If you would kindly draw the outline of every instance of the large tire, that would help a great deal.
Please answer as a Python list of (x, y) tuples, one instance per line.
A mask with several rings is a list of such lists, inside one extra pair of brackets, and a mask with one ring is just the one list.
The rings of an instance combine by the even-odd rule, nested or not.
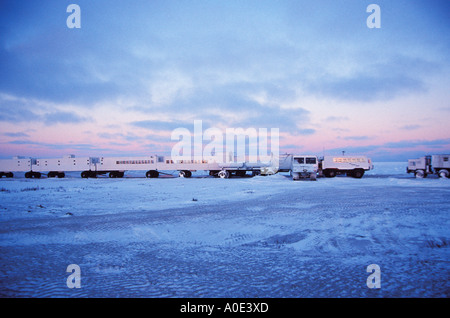
[(324, 177), (333, 178), (336, 176), (336, 171), (334, 170), (329, 169), (325, 169), (323, 172), (323, 174), (326, 176)]
[(41, 177), (41, 173), (39, 172), (33, 172), (32, 175), (33, 179), (34, 178), (40, 179)]
[(81, 178), (89, 178), (90, 174), (89, 171), (83, 171), (81, 174)]
[(186, 178), (190, 178), (192, 175), (191, 171), (187, 170), (183, 170), (179, 172), (179, 177)]
[(352, 176), (355, 178), (362, 178), (364, 174), (364, 170), (358, 169), (354, 171), (353, 170)]
[(445, 170), (443, 169), (439, 171), (439, 176), (442, 178), (448, 178), (450, 174), (448, 170)]
[(14, 176), (15, 175), (11, 172), (8, 172), (5, 174), (6, 178), (13, 178)]
[(220, 172), (219, 170), (218, 176), (223, 179), (229, 178), (230, 176), (229, 172), (225, 170), (221, 170)]
[(157, 178), (159, 176), (159, 172), (155, 170), (151, 170), (146, 172), (146, 177), (149, 178)]
[(426, 177), (426, 173), (422, 170), (416, 170), (415, 173), (415, 177), (418, 178), (424, 178)]
[(25, 178), (30, 179), (28, 178), (32, 178), (32, 172), (26, 172), (25, 174)]
[(65, 177), (65, 173), (63, 172), (59, 172), (57, 175), (58, 178), (64, 178)]

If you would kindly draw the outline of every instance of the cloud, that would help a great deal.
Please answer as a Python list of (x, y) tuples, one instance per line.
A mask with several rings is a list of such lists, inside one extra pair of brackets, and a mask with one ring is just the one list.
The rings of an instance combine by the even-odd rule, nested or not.
[(311, 90), (320, 95), (344, 100), (355, 101), (362, 101), (369, 102), (379, 100), (389, 100), (403, 93), (420, 92), (425, 91), (425, 85), (422, 80), (405, 76), (395, 76), (388, 74), (381, 76), (374, 76), (362, 74), (347, 78), (336, 78), (322, 79), (308, 85)]
[(57, 110), (61, 105), (56, 106), (55, 104), (48, 102), (35, 99), (14, 96), (0, 93), (0, 121), (15, 123), (28, 122), (41, 122), (47, 125), (61, 124), (66, 124), (71, 123), (75, 124), (90, 121), (91, 119), (77, 114), (73, 112)]
[(449, 139), (445, 139), (425, 140), (411, 140), (394, 142), (390, 142), (383, 144), (383, 147), (388, 148), (410, 148), (424, 146), (424, 147), (435, 148), (448, 149), (449, 151), (450, 141), (450, 137)]
[(422, 125), (414, 124), (410, 124), (412, 125), (405, 125), (401, 127), (400, 128), (400, 129), (405, 130), (416, 130), (422, 128)]
[(359, 141), (371, 139), (371, 137), (367, 136), (347, 136), (342, 138), (345, 140), (350, 140)]
[(74, 113), (63, 111), (56, 111), (58, 112), (47, 113), (43, 115), (42, 116), (42, 120), (43, 120), (45, 124), (50, 125), (64, 123), (62, 124), (72, 123), (72, 124), (84, 122), (88, 121), (89, 119), (85, 117), (80, 116)]
[(346, 116), (330, 116), (326, 118), (325, 121), (330, 122), (340, 122), (349, 120), (350, 119)]
[(9, 137), (28, 137), (30, 136), (26, 133), (22, 132), (6, 132), (2, 134)]
[(384, 161), (388, 159), (403, 160), (413, 157), (436, 153), (450, 153), (450, 138), (448, 139), (420, 140), (404, 140), (396, 142), (389, 142), (377, 145), (353, 146), (348, 147), (344, 146), (339, 148), (327, 149), (326, 153), (331, 155), (334, 154), (341, 154), (343, 150), (348, 154), (365, 154), (373, 156), (379, 160)]
[(186, 128), (193, 132), (193, 121), (189, 122), (174, 121), (172, 122), (168, 121), (150, 120), (142, 120), (140, 121), (135, 121), (130, 123), (130, 125), (155, 131), (172, 131), (177, 128)]

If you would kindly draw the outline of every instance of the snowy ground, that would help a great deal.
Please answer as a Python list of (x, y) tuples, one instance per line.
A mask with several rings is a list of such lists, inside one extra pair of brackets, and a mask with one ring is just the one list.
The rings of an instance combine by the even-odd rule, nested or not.
[[(436, 178), (417, 179), (405, 173), (405, 163), (376, 163), (375, 169), (360, 179), (342, 177), (293, 182), (286, 173), (265, 177), (218, 179), (201, 174), (189, 179), (177, 178), (145, 179), (143, 173), (129, 172), (124, 179), (82, 179), (75, 175), (60, 179), (25, 179), (21, 177), (0, 180), (0, 297), (322, 297), (450, 297), (449, 230), (449, 210), (450, 181)], [(71, 290), (66, 284), (68, 264), (78, 264), (81, 270), (81, 288)], [(366, 283), (369, 274), (366, 269), (372, 263), (381, 267), (381, 289), (369, 289)]]

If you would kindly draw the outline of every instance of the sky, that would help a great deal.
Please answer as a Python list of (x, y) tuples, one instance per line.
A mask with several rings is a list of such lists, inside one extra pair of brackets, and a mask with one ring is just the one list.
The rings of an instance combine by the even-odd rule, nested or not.
[[(450, 24), (449, 20), (450, 0), (319, 0), (315, 1), (293, 0), (145, 0), (79, 0), (17, 1), (1, 0), (0, 5), (0, 158), (8, 158), (18, 155), (35, 157), (88, 156), (168, 155), (176, 142), (170, 138), (174, 129), (184, 127), (193, 132), (194, 119), (202, 121), (203, 129), (215, 127), (225, 132), (226, 128), (279, 128), (280, 152), (303, 154), (366, 154), (376, 161), (401, 161), (429, 154), (450, 153)], [(380, 28), (369, 28), (366, 21), (373, 12), (366, 12), (371, 3), (380, 7)], [(69, 28), (67, 22), (73, 11), (67, 9), (71, 3), (80, 7), (80, 28)]]

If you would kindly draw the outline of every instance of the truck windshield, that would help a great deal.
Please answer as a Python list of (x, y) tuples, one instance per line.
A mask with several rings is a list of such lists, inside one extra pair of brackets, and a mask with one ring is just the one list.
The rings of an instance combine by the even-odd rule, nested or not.
[(316, 158), (306, 158), (306, 164), (316, 164)]
[(304, 158), (295, 158), (295, 161), (300, 164), (304, 164)]

